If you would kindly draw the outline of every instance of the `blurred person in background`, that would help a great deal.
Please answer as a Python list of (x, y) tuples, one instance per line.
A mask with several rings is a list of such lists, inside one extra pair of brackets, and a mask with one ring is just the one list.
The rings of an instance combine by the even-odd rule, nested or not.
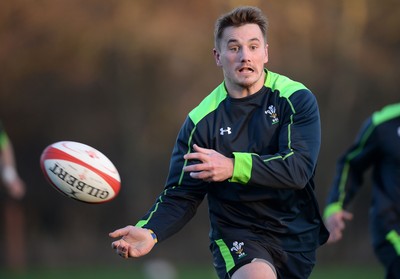
[(223, 69), (224, 81), (194, 109), (189, 114), (179, 133), (172, 155), (169, 174), (164, 190), (148, 213), (134, 226), (128, 226), (109, 233), (112, 238), (121, 238), (113, 242), (112, 247), (122, 258), (139, 257), (149, 253), (157, 242), (163, 241), (181, 229), (194, 216), (199, 205), (207, 195), (211, 225), (210, 238), (210, 248), (219, 278), (261, 279), (268, 278), (309, 278), (316, 261), (316, 249), (328, 239), (328, 232), (324, 225), (314, 193), (313, 179), (320, 147), (320, 120), (318, 107), (315, 96), (301, 83), (265, 69), (265, 65), (268, 61), (267, 20), (260, 9), (253, 7), (240, 7), (219, 18), (216, 23), (214, 56), (216, 64)]
[(20, 270), (25, 267), (25, 255), (24, 226), (25, 220), (23, 210), (21, 203), (26, 191), (24, 182), (20, 177), (17, 170), (14, 151), (12, 143), (5, 130), (1, 122), (0, 123), (0, 166), (1, 180), (7, 194), (5, 197), (2, 197), (4, 209), (4, 222), (6, 249), (5, 249), (7, 264), (8, 268)]
[(324, 217), (327, 227), (330, 232), (328, 243), (333, 243), (342, 239), (345, 222), (352, 219), (353, 215), (348, 208), (363, 183), (364, 173), (372, 167), (372, 200), (370, 214), (370, 229), (372, 236), (372, 244), (375, 254), (384, 266), (386, 271), (386, 278), (395, 278), (400, 279), (400, 103), (389, 105), (374, 113), (366, 120), (361, 128), (355, 141), (343, 155), (338, 159), (336, 174), (327, 201), (327, 206), (324, 212)]

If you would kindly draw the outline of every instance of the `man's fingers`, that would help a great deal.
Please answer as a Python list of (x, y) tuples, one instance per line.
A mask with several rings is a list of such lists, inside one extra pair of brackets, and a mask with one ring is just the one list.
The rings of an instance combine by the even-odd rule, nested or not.
[(335, 226), (337, 229), (342, 230), (345, 228), (345, 222), (341, 219), (340, 219), (336, 222)]
[(121, 249), (121, 247), (123, 248), (122, 240), (118, 240), (113, 242), (112, 243), (111, 245), (113, 249)]
[(209, 172), (203, 171), (199, 172), (190, 172), (190, 176), (193, 178), (198, 179), (206, 179), (210, 178), (210, 176)]
[(210, 169), (209, 164), (205, 163), (198, 163), (200, 164), (196, 164), (185, 166), (183, 170), (186, 172), (195, 172), (206, 171)]
[(115, 238), (123, 236), (125, 234), (122, 234), (121, 229), (117, 229), (119, 230), (116, 230), (110, 233), (109, 234), (110, 237)]
[(112, 246), (116, 253), (122, 257), (124, 258), (128, 258), (128, 248), (124, 246), (121, 246), (117, 243), (113, 243)]
[(113, 238), (114, 238), (118, 237), (116, 233), (116, 231), (109, 233), (109, 236)]
[(118, 243), (114, 242), (111, 244), (112, 249), (117, 250), (119, 246)]
[(352, 220), (353, 218), (353, 214), (349, 212), (345, 211), (343, 213), (343, 218), (346, 220)]
[(349, 212), (345, 211), (341, 211), (331, 216), (327, 221), (327, 227), (330, 232), (330, 236), (328, 240), (328, 243), (333, 243), (338, 241), (342, 239), (343, 237), (343, 232), (346, 226), (346, 222), (344, 221), (350, 220), (353, 218), (353, 214)]
[(330, 236), (328, 240), (328, 243), (333, 243), (338, 241), (342, 238), (342, 234), (341, 231), (339, 231), (335, 230), (337, 231), (332, 231), (330, 234)]
[(109, 232), (109, 236), (113, 238), (122, 237), (128, 234), (129, 232), (129, 227), (131, 226), (129, 226), (119, 229), (116, 230), (110, 233)]
[(198, 160), (203, 162), (207, 160), (209, 156), (209, 155), (205, 153), (196, 152), (194, 153), (189, 153), (184, 155), (184, 159), (189, 160)]
[(112, 244), (112, 249), (114, 249), (117, 254), (124, 258), (128, 258), (128, 254), (129, 248), (127, 243), (126, 243), (122, 240), (117, 240), (119, 241), (114, 241)]
[(212, 150), (205, 148), (200, 147), (196, 144), (193, 145), (193, 150), (197, 152), (203, 153), (205, 154), (209, 154)]

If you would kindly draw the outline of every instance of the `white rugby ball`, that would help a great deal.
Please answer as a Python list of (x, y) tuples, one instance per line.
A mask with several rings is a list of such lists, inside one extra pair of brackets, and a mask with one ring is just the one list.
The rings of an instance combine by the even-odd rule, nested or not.
[(80, 143), (72, 141), (60, 141), (50, 145), (42, 152), (40, 160), (41, 168), (45, 176), (52, 186), (63, 194), (73, 199), (84, 202), (95, 204), (108, 202), (116, 197), (120, 190), (120, 186), (121, 182), (119, 173), (114, 165), (104, 154), (90, 146)]

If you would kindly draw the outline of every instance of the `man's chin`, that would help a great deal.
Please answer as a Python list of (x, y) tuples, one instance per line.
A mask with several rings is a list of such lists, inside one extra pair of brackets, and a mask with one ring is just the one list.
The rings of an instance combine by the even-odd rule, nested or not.
[(254, 79), (250, 78), (246, 78), (248, 79), (242, 79), (238, 81), (238, 85), (244, 88), (248, 88), (253, 86), (255, 83)]

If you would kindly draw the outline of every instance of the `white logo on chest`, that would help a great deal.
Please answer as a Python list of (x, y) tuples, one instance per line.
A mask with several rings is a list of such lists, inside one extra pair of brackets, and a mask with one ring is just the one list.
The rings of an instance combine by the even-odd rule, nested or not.
[(231, 128), (232, 127), (227, 127), (226, 129), (222, 128), (220, 128), (220, 135), (224, 135), (225, 133), (230, 134), (232, 133)]
[(265, 114), (270, 115), (270, 117), (272, 120), (272, 124), (275, 124), (279, 122), (279, 120), (278, 115), (276, 111), (276, 107), (272, 105), (271, 105), (267, 108), (269, 109), (265, 111)]

